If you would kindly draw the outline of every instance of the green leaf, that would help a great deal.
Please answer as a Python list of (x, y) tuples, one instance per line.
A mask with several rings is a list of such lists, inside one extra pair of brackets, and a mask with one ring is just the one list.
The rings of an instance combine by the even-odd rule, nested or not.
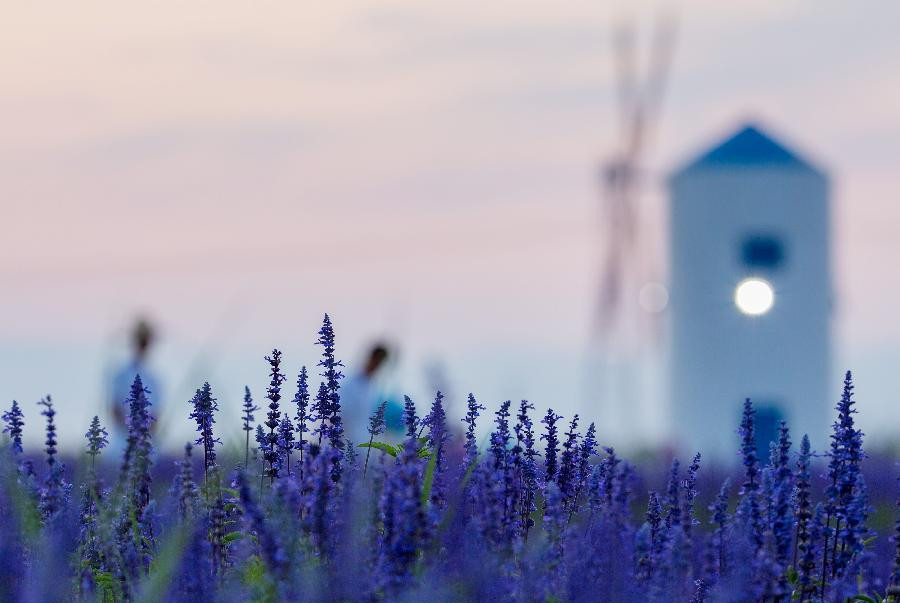
[(94, 579), (99, 595), (99, 600), (105, 603), (114, 603), (123, 599), (124, 597), (121, 584), (110, 572), (105, 572), (95, 571), (93, 575)]
[(431, 451), (427, 448), (424, 447), (418, 450), (418, 458), (423, 459), (430, 458), (432, 455)]
[(358, 445), (358, 447), (367, 448), (374, 448), (388, 454), (393, 457), (397, 456), (399, 452), (398, 448), (390, 444), (382, 442), (372, 442), (370, 443), (362, 443)]
[(862, 546), (867, 547), (873, 542), (877, 539), (877, 536), (870, 536), (872, 537), (866, 539), (862, 541)]
[[(438, 454), (431, 454), (424, 473), (422, 493), (421, 494), (421, 501), (423, 506), (427, 506), (433, 486), (433, 482)], [(421, 458), (422, 452), (420, 449), (419, 454)]]
[(276, 603), (277, 599), (277, 592), (275, 583), (267, 573), (265, 564), (258, 555), (253, 555), (248, 560), (243, 569), (242, 576), (242, 583), (250, 589), (253, 603)]
[(786, 573), (787, 582), (792, 585), (796, 584), (798, 578), (798, 574), (794, 567), (789, 567)]
[(871, 597), (865, 595), (861, 595), (857, 594), (850, 598), (853, 601), (861, 601), (867, 603), (879, 603)]
[(138, 591), (139, 595), (134, 599), (136, 603), (148, 603), (166, 600), (166, 595), (171, 587), (172, 579), (175, 573), (177, 565), (182, 556), (182, 552), (189, 538), (189, 528), (183, 525), (175, 529), (155, 559), (150, 571), (142, 580)]
[(236, 540), (238, 540), (244, 537), (244, 533), (239, 531), (234, 531), (227, 534), (223, 537), (223, 544), (227, 545)]

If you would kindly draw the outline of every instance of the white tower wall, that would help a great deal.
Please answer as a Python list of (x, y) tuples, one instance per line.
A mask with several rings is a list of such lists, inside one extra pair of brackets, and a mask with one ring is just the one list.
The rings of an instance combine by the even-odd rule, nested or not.
[[(737, 431), (743, 398), (750, 397), (772, 424), (774, 408), (788, 422), (795, 441), (808, 432), (814, 447), (824, 447), (834, 394), (829, 387), (831, 286), (830, 278), (828, 185), (825, 176), (781, 147), (766, 147), (760, 140), (750, 151), (712, 152), (704, 158), (673, 176), (670, 182), (670, 233), (672, 337), (671, 371), (672, 417), (678, 446), (723, 459), (737, 452)], [(773, 285), (776, 300), (769, 311), (757, 317), (740, 312), (734, 302), (735, 287), (746, 277), (761, 277)], [(745, 249), (762, 240), (762, 262)], [(765, 251), (780, 248), (780, 259), (774, 262)]]

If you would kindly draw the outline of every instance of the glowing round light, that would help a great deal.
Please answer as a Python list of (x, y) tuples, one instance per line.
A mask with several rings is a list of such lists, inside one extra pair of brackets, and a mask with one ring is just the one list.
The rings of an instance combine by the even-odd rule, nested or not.
[(664, 285), (654, 282), (648, 282), (639, 290), (639, 303), (644, 310), (649, 313), (657, 313), (661, 312), (666, 308), (669, 298), (669, 294), (667, 289)]
[(761, 315), (769, 311), (772, 307), (774, 303), (774, 291), (772, 285), (764, 279), (758, 278), (748, 278), (741, 281), (737, 286), (735, 290), (734, 297), (735, 304), (742, 313), (749, 315)]

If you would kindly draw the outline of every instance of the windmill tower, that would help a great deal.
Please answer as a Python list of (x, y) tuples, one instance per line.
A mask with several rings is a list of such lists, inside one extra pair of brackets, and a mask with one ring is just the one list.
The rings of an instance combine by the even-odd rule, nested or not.
[(680, 445), (724, 458), (734, 453), (742, 400), (750, 396), (757, 409), (758, 444), (766, 445), (774, 436), (779, 420), (786, 419), (794, 434), (809, 433), (815, 448), (825, 444), (820, 435), (826, 433), (829, 401), (831, 281), (829, 255), (829, 195), (826, 174), (752, 124), (747, 125), (670, 176), (669, 186), (672, 337), (671, 366), (672, 402), (676, 440)]
[(597, 414), (610, 433), (623, 435), (623, 439), (638, 439), (647, 435), (635, 431), (648, 422), (641, 416), (652, 412), (652, 404), (662, 395), (651, 374), (660, 358), (647, 358), (658, 352), (660, 335), (660, 313), (665, 307), (668, 293), (660, 283), (659, 269), (641, 227), (640, 194), (646, 182), (643, 160), (659, 112), (674, 42), (674, 20), (662, 19), (657, 22), (649, 52), (648, 72), (642, 81), (638, 80), (634, 30), (628, 26), (620, 28), (614, 37), (614, 55), (618, 86), (619, 139), (610, 159), (605, 163), (602, 174), (600, 286), (594, 318), (588, 402), (591, 406), (588, 414)]

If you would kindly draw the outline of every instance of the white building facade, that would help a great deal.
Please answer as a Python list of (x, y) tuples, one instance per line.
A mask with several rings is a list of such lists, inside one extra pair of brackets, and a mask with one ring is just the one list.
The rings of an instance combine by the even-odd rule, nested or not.
[(826, 442), (830, 411), (837, 392), (830, 387), (832, 283), (830, 265), (829, 186), (826, 174), (751, 124), (673, 174), (669, 180), (671, 353), (670, 358), (671, 415), (675, 442), (679, 448), (726, 460), (737, 452), (737, 431), (743, 399), (751, 397), (757, 410), (758, 442), (762, 448), (775, 434), (779, 420), (787, 420), (796, 443), (807, 432), (815, 448), (822, 449)]

